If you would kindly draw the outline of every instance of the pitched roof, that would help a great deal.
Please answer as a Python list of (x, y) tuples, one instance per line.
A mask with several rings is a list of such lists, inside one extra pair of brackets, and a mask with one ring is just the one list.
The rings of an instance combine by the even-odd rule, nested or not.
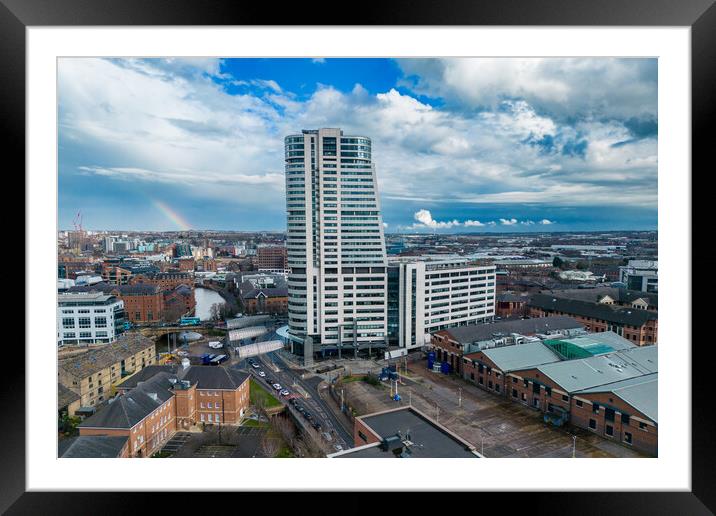
[(155, 375), (147, 381), (139, 383), (137, 387), (122, 395), (118, 395), (106, 406), (82, 422), (78, 427), (118, 429), (128, 429), (134, 426), (173, 396), (173, 392), (170, 391), (171, 383), (169, 382), (170, 374), (163, 372)]
[(658, 371), (657, 346), (651, 345), (629, 349), (582, 359), (564, 361), (540, 366), (539, 370), (568, 392), (572, 393), (600, 386), (604, 386), (628, 379), (643, 376)]
[(59, 383), (58, 384), (58, 410), (68, 406), (71, 403), (80, 399), (80, 397), (78, 394)]
[(145, 349), (151, 347), (152, 349), (151, 353), (155, 354), (154, 341), (136, 332), (129, 332), (121, 335), (115, 342), (103, 345), (101, 348), (91, 349), (79, 355), (60, 361), (59, 367), (66, 372), (78, 378), (84, 378), (104, 369)]
[(644, 414), (655, 422), (658, 422), (658, 372), (624, 380), (603, 386), (599, 386), (579, 391), (581, 393), (588, 393), (611, 392), (618, 396), (634, 408)]
[(529, 304), (534, 307), (538, 308), (583, 316), (631, 326), (641, 326), (652, 320), (657, 320), (658, 316), (655, 312), (627, 307), (622, 307), (611, 305), (601, 304), (594, 302), (563, 298), (554, 295), (538, 294), (534, 294)]
[(249, 377), (250, 375), (231, 368), (221, 366), (199, 365), (194, 365), (178, 373), (181, 380), (185, 380), (197, 385), (197, 389), (234, 390), (241, 386)]
[(547, 317), (518, 320), (509, 320), (492, 323), (462, 326), (447, 329), (437, 333), (445, 333), (458, 342), (466, 344), (492, 339), (498, 334), (508, 334), (512, 333), (527, 334), (547, 333), (551, 331), (568, 329), (583, 328), (583, 325), (570, 316), (551, 316)]
[(555, 352), (541, 342), (532, 342), (524, 344), (514, 345), (497, 348), (484, 349), (480, 352), (467, 355), (464, 357), (470, 359), (476, 357), (478, 353), (482, 353), (494, 363), (497, 368), (504, 372), (535, 367), (541, 365), (560, 361), (561, 359)]
[(141, 382), (147, 381), (157, 374), (164, 372), (171, 374), (176, 374), (178, 366), (174, 364), (169, 364), (167, 365), (150, 365), (146, 366), (137, 372), (127, 377), (117, 384), (116, 387), (125, 390), (133, 389)]
[(643, 299), (651, 306), (658, 307), (658, 294), (654, 293), (635, 290), (629, 290), (625, 288), (607, 287), (597, 287), (595, 288), (575, 289), (555, 290), (551, 295), (555, 297), (593, 302), (599, 302), (604, 296), (608, 296), (620, 303), (629, 304), (638, 299)]
[(81, 436), (65, 439), (59, 442), (58, 449), (58, 456), (62, 458), (118, 458), (128, 439), (126, 436), (108, 436), (98, 435), (96, 436)]

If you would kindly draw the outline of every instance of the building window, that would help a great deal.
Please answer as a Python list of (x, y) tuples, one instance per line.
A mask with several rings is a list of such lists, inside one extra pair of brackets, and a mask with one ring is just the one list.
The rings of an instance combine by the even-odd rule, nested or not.
[(358, 434), (361, 439), (365, 442), (367, 443), (367, 436), (360, 431), (358, 431)]
[(87, 317), (82, 317), (78, 319), (79, 328), (90, 328), (91, 326), (91, 318)]
[(75, 319), (73, 318), (63, 318), (62, 320), (63, 328), (69, 329), (70, 328), (75, 328)]
[(95, 317), (95, 327), (102, 328), (106, 327), (107, 325), (107, 318), (105, 317)]
[(568, 395), (562, 395), (562, 401), (568, 401), (569, 399)]
[(605, 430), (605, 434), (609, 436), (613, 436), (614, 435), (613, 431), (613, 427), (610, 425), (606, 425)]
[(622, 414), (621, 417), (621, 419), (622, 425), (627, 426), (629, 425), (630, 421), (630, 416), (626, 414)]
[(583, 406), (583, 402), (580, 400), (575, 400), (575, 403), (577, 407), (581, 407)]
[(597, 427), (597, 423), (595, 419), (590, 419), (589, 422), (589, 428), (595, 430), (596, 430)]
[(643, 422), (639, 422), (639, 428), (642, 430), (646, 430), (647, 424)]
[(628, 444), (632, 444), (632, 434), (629, 432), (625, 432), (624, 435), (624, 442)]
[(592, 409), (593, 413), (598, 414), (599, 412), (599, 404), (597, 403), (593, 403), (592, 405)]
[(513, 398), (517, 398), (518, 397), (518, 393), (516, 389), (512, 389), (512, 396)]

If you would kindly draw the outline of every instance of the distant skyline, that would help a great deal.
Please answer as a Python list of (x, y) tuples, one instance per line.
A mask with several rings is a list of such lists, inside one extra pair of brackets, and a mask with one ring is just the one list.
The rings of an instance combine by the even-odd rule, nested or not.
[(505, 59), (125, 59), (64, 58), (59, 60), (59, 227), (70, 229), (76, 212), (81, 211), (86, 229), (166, 231), (194, 228), (234, 231), (284, 231), (285, 227), (283, 136), (308, 128), (341, 127), (345, 133), (371, 136), (386, 232), (481, 232), (657, 230), (657, 59)]

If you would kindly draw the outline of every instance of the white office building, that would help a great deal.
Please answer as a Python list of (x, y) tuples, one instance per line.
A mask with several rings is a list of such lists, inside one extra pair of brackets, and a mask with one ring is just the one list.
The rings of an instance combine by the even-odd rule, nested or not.
[(58, 293), (57, 322), (57, 335), (58, 345), (84, 345), (108, 343), (115, 341), (117, 337), (124, 329), (124, 302), (115, 296), (97, 292), (78, 292), (76, 293)]
[(396, 258), (390, 261), (388, 272), (388, 323), (389, 343), (404, 348), (419, 348), (429, 341), (429, 334), (447, 328), (492, 321), (495, 314), (495, 295), (496, 269), (494, 265), (481, 264), (467, 259), (431, 260), (427, 259)]
[(349, 347), (354, 350), (385, 344), (387, 332), (386, 313), (386, 271), (387, 263), (383, 225), (369, 137), (347, 136), (339, 129), (325, 128), (305, 131), (285, 137), (285, 164), (287, 207), (287, 242), (289, 274), (288, 291), (289, 333), (308, 358), (314, 350)]
[(619, 267), (620, 282), (626, 284), (626, 288), (630, 290), (658, 293), (658, 261), (644, 260), (629, 260), (628, 265)]

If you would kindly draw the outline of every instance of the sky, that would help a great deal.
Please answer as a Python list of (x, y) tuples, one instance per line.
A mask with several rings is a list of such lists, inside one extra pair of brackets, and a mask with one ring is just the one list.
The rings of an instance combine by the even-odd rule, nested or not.
[(577, 58), (265, 59), (175, 58), (159, 59), (61, 58), (58, 71), (59, 133), (58, 142), (59, 228), (71, 229), (74, 216), (81, 211), (84, 229), (164, 231), (190, 229), (253, 231), (282, 231), (286, 228), (283, 137), (308, 129), (339, 127), (346, 133), (372, 137), (373, 153), (386, 231), (435, 233), (622, 230), (655, 230), (657, 226), (657, 59)]

